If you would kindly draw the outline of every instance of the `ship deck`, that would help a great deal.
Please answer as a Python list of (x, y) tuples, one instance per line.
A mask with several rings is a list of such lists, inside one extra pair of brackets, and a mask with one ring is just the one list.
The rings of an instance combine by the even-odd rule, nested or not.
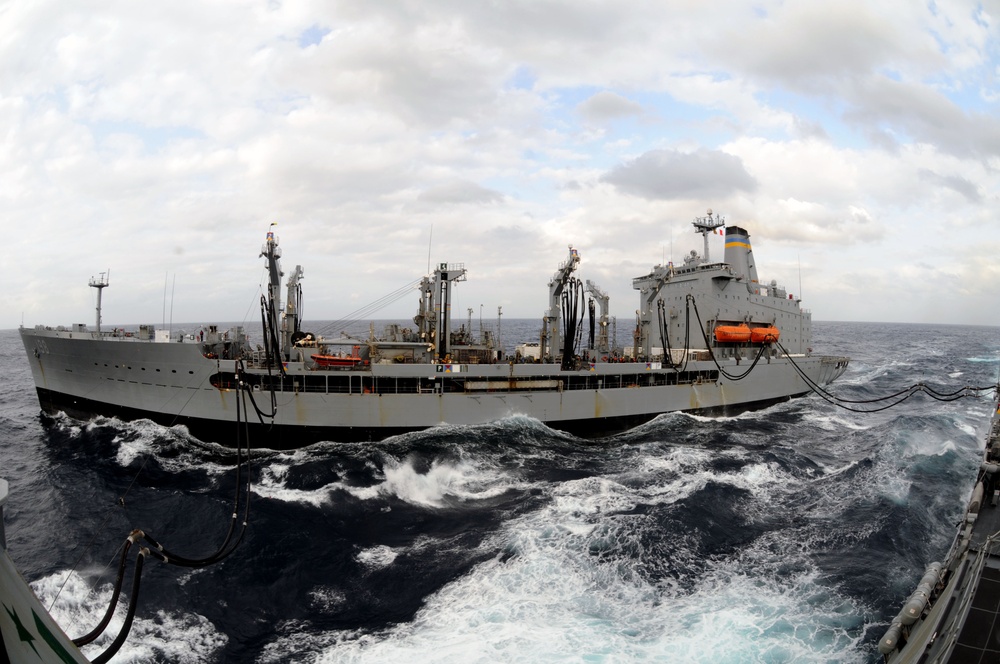
[[(1000, 661), (1000, 478), (997, 467), (1000, 438), (1000, 409), (992, 415), (986, 442), (984, 458), (969, 506), (957, 526), (958, 532), (946, 561), (947, 574), (934, 592), (935, 598), (926, 604), (918, 621), (910, 629), (904, 628), (906, 608), (898, 615), (878, 648), (891, 664), (983, 663)], [(924, 597), (919, 585), (906, 606)]]
[(948, 662), (1000, 662), (1000, 537), (993, 537), (1000, 532), (1000, 495), (995, 506), (989, 498), (981, 509), (974, 525), (970, 542), (970, 558), (976, 552), (985, 554), (982, 570), (974, 587), (974, 593), (965, 619)]
[(1000, 661), (1000, 559), (990, 556), (987, 560), (981, 574), (965, 621), (948, 661), (958, 663), (983, 663)]
[[(977, 578), (971, 579), (973, 596), (953, 649), (948, 659), (949, 662), (1000, 662), (1000, 490), (996, 490), (992, 496), (986, 496), (972, 529), (969, 547), (969, 556), (982, 555), (982, 567)], [(990, 443), (996, 439), (996, 420), (990, 434)], [(975, 574), (977, 559), (965, 573)]]

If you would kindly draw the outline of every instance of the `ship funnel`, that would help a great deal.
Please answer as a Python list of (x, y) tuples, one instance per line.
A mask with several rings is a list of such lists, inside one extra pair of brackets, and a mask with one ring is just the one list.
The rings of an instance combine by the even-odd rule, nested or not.
[(734, 274), (745, 279), (751, 283), (757, 283), (758, 277), (749, 237), (749, 232), (737, 226), (728, 226), (726, 230), (725, 253), (725, 261), (731, 268)]

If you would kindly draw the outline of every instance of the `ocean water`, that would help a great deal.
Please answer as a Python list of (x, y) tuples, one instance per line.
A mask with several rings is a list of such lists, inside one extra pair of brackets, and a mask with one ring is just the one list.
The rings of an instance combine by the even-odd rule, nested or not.
[[(253, 451), (250, 526), (237, 552), (217, 565), (192, 571), (147, 560), (132, 634), (113, 662), (518, 662), (876, 662), (876, 643), (930, 561), (945, 555), (973, 483), (991, 406), (988, 396), (943, 403), (919, 394), (895, 408), (873, 413), (850, 413), (814, 395), (731, 417), (668, 414), (623, 435), (596, 441), (575, 439), (523, 416), (475, 427), (448, 426), (368, 444), (321, 443), (296, 452)], [(176, 552), (193, 557), (212, 553), (226, 537), (236, 485), (232, 451), (193, 438), (182, 428), (104, 418), (89, 422), (41, 415), (17, 331), (2, 331), (0, 352), (9, 377), (0, 386), (0, 474), (11, 482), (5, 529), (11, 556), (69, 636), (80, 636), (99, 621), (110, 597), (120, 545), (133, 528), (142, 528)], [(944, 392), (966, 385), (995, 385), (1000, 369), (1000, 328), (816, 322), (813, 345), (817, 352), (850, 355), (853, 363), (831, 392), (850, 399), (874, 398), (922, 381)], [(92, 656), (102, 651), (121, 626), (122, 610), (103, 639), (83, 651)]]

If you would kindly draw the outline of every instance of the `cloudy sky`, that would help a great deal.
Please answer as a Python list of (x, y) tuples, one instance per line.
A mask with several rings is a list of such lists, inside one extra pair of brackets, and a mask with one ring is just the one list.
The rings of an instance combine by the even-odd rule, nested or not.
[[(341, 319), (422, 277), (431, 262), (465, 263), (469, 280), (456, 288), (455, 315), (503, 310), (505, 318), (540, 318), (546, 306), (548, 280), (573, 244), (583, 257), (578, 274), (610, 293), (612, 314), (630, 321), (639, 302), (630, 280), (702, 246), (689, 223), (709, 207), (750, 232), (760, 275), (801, 296), (816, 320), (887, 321), (1000, 325), (1000, 107), (998, 40), (1000, 1), (927, 0), (744, 1), (432, 0), (274, 0), (61, 2), (0, 0), (0, 210), (7, 229), (2, 262), (6, 286), (0, 328), (93, 322), (95, 294), (88, 279), (110, 269), (110, 287), (104, 291), (104, 324), (256, 320), (263, 273), (259, 250), (270, 223), (277, 221), (286, 270), (303, 265), (306, 319)], [(412, 316), (417, 293), (403, 290), (403, 297), (371, 317)], [(720, 237), (711, 246), (712, 258), (723, 257)]]

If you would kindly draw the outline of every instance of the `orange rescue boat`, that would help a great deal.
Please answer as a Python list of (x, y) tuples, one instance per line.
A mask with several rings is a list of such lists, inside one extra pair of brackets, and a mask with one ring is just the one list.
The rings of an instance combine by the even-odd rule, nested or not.
[(733, 342), (744, 343), (750, 341), (752, 333), (750, 328), (744, 323), (739, 325), (720, 325), (715, 327), (715, 337), (717, 342)]
[(315, 361), (317, 365), (323, 368), (340, 367), (352, 367), (362, 362), (362, 358), (355, 356), (340, 356), (315, 354), (310, 357)]
[(751, 328), (751, 341), (754, 343), (772, 343), (777, 342), (780, 336), (780, 330), (772, 325), (767, 326)]

